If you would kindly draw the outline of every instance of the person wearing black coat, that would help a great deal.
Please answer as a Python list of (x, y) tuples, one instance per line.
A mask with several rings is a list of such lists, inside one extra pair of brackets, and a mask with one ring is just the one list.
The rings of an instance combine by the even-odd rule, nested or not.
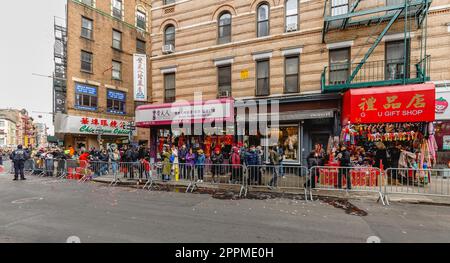
[(376, 167), (382, 169), (386, 169), (388, 166), (387, 153), (385, 145), (381, 142), (379, 142), (376, 144), (377, 150), (375, 154), (375, 159), (374, 157), (375, 162), (374, 167)]
[(341, 168), (339, 168), (338, 175), (338, 188), (341, 189), (342, 187), (342, 176), (345, 176), (347, 180), (347, 189), (351, 191), (352, 186), (351, 183), (351, 179), (348, 166), (349, 167), (351, 167), (350, 153), (347, 149), (346, 146), (341, 146), (341, 150), (338, 155), (338, 159), (340, 163)]
[[(218, 147), (213, 153), (211, 157), (211, 161), (213, 165), (212, 168), (212, 179), (215, 184), (216, 181), (216, 177), (220, 176), (220, 172), (221, 164), (223, 164), (223, 156)], [(220, 179), (219, 180), (220, 182)]]

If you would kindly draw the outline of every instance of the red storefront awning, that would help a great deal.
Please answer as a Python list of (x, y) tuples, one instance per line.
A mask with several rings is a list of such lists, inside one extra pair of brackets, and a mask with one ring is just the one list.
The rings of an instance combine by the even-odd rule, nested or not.
[(356, 89), (348, 90), (344, 95), (343, 102), (342, 121), (343, 125), (347, 124), (350, 120), (351, 123), (378, 123), (411, 122), (430, 122), (435, 120), (435, 84), (423, 84), (400, 86), (392, 86), (376, 88)]

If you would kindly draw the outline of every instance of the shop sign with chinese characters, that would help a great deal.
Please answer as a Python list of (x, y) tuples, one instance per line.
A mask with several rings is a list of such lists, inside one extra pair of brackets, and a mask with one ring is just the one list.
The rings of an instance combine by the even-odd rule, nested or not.
[(55, 132), (62, 133), (89, 134), (97, 135), (100, 134), (105, 135), (126, 136), (130, 134), (130, 131), (127, 126), (129, 126), (129, 122), (127, 121), (110, 119), (96, 118), (77, 116), (59, 115), (61, 116), (57, 116), (55, 124)]
[(415, 122), (429, 122), (435, 120), (435, 91), (434, 84), (423, 84), (419, 85), (413, 85), (389, 87), (361, 89), (355, 89), (347, 91), (344, 96), (343, 113), (343, 124), (349, 121), (353, 123), (372, 123)]
[(134, 100), (137, 101), (147, 101), (147, 58), (145, 54), (134, 54), (133, 58), (134, 62)]

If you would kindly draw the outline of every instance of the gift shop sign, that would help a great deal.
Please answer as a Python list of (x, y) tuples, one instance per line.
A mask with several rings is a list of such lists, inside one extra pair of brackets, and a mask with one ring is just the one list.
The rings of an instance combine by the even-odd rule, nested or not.
[(353, 123), (377, 123), (410, 122), (429, 122), (435, 120), (435, 89), (434, 84), (420, 84), (416, 85), (398, 86), (376, 88), (360, 89), (353, 89), (348, 91), (344, 94), (343, 115), (343, 124), (349, 121)]
[(78, 116), (61, 115), (57, 115), (55, 119), (55, 131), (59, 133), (91, 134), (99, 135), (97, 134), (107, 135), (124, 136), (129, 135), (131, 131), (126, 127), (130, 125), (128, 121), (109, 119)]

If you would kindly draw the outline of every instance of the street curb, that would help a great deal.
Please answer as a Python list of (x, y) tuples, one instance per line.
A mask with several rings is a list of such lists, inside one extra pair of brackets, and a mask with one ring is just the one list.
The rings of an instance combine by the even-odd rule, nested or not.
[[(450, 206), (450, 200), (446, 201), (442, 201), (434, 200), (430, 198), (418, 198), (389, 196), (389, 203), (412, 204), (434, 205), (441, 206)], [(313, 193), (313, 201), (322, 198), (335, 198), (353, 200), (366, 200), (377, 202), (379, 197), (374, 192), (371, 196), (369, 195), (355, 195), (355, 193), (344, 193), (338, 195), (336, 191), (334, 194), (328, 193)], [(117, 186), (126, 187), (131, 187), (142, 188), (146, 182), (144, 180), (142, 184), (138, 184), (137, 181), (122, 181), (117, 184)], [(198, 188), (213, 190), (222, 188), (219, 185), (215, 186), (198, 184)], [(165, 185), (172, 187), (187, 187), (187, 184), (183, 184), (172, 181)], [(98, 183), (106, 184), (110, 184), (112, 181), (103, 180), (95, 177), (92, 181)], [(278, 191), (275, 193), (290, 193), (287, 191)], [(303, 195), (303, 193), (298, 193), (299, 195)], [(268, 193), (271, 191), (267, 191)]]

